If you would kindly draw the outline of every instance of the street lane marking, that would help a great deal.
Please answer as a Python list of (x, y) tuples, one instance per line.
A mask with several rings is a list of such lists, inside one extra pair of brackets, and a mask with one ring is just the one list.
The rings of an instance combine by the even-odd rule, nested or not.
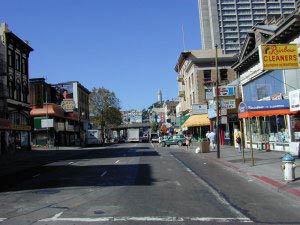
[(0, 222), (2, 222), (8, 218), (0, 218)]
[(117, 164), (120, 160), (118, 160), (113, 164)]
[(216, 222), (254, 222), (252, 221), (248, 218), (243, 218), (245, 217), (239, 218), (221, 218), (205, 217), (195, 217), (190, 219), (192, 220), (190, 221), (196, 221), (209, 222), (213, 222), (211, 221)]
[[(40, 176), (40, 174), (37, 174), (32, 177), (34, 178)], [(1, 218), (0, 217), (0, 219), (1, 219)]]
[(68, 163), (69, 165), (74, 164), (74, 162), (70, 162)]
[(107, 171), (106, 171), (102, 173), (101, 176), (102, 177), (106, 175), (107, 173)]
[(242, 218), (248, 221), (248, 220), (252, 222), (252, 221), (241, 212), (237, 209), (232, 206), (225, 198), (221, 196), (217, 190), (212, 186), (205, 181), (187, 166), (185, 163), (178, 159), (173, 155), (172, 155), (175, 160), (185, 168), (187, 172), (191, 174), (201, 185), (205, 186), (220, 203), (226, 206), (232, 212), (238, 216), (238, 218)]
[(83, 222), (115, 222), (122, 221), (147, 222), (151, 221), (152, 222), (176, 222), (193, 221), (214, 222), (231, 222), (229, 223), (236, 222), (252, 222), (250, 219), (246, 218), (225, 218), (203, 217), (175, 217), (165, 216), (167, 217), (162, 216), (152, 217), (153, 216), (139, 217), (109, 217), (87, 218), (60, 218), (63, 212), (62, 212), (55, 215), (51, 218), (47, 218), (39, 220), (39, 222), (49, 222), (62, 221)]

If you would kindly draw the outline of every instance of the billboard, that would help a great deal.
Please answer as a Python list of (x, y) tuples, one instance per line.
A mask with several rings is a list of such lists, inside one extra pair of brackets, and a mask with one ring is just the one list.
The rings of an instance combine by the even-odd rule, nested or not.
[(299, 68), (298, 56), (298, 52), (297, 45), (295, 44), (265, 44), (259, 46), (259, 58), (264, 70), (286, 69), (292, 69)]

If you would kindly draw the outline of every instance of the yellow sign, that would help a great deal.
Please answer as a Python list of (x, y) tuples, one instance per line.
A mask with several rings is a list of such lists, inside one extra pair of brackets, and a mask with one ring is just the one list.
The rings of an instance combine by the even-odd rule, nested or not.
[(13, 130), (26, 131), (30, 131), (31, 130), (31, 126), (27, 125), (17, 125), (13, 124), (12, 127)]
[(265, 70), (286, 69), (292, 69), (299, 68), (298, 57), (298, 52), (297, 45), (295, 44), (266, 44), (260, 46), (260, 62), (262, 63), (264, 71)]

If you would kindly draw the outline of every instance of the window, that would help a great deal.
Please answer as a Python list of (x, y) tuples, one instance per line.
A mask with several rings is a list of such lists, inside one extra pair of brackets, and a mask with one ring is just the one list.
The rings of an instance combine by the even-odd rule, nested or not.
[(23, 102), (27, 102), (28, 99), (27, 99), (29, 91), (28, 93), (28, 86), (26, 82), (23, 83), (22, 92), (22, 100)]
[(10, 49), (8, 49), (8, 65), (11, 67), (13, 67), (13, 51)]
[(9, 80), (8, 83), (8, 93), (10, 98), (14, 98), (14, 91), (13, 82)]
[(22, 57), (21, 66), (21, 70), (23, 71), (20, 71), (24, 74), (27, 74), (27, 67), (26, 62), (26, 58)]
[(211, 81), (211, 71), (209, 70), (205, 70), (203, 71), (204, 75), (204, 81)]
[(20, 65), (21, 61), (20, 63), (20, 54), (16, 53), (15, 64), (15, 69), (18, 71), (20, 71), (20, 67), (21, 69)]
[(269, 119), (269, 128), (270, 134), (269, 141), (282, 142), (287, 142), (289, 138), (288, 135), (288, 131), (287, 133), (286, 126), (285, 117), (281, 115), (276, 115), (278, 116), (270, 116)]
[(220, 75), (221, 81), (226, 81), (228, 78), (227, 69), (221, 69), (220, 71)]
[(18, 82), (16, 85), (16, 99), (17, 101), (21, 101), (21, 86)]

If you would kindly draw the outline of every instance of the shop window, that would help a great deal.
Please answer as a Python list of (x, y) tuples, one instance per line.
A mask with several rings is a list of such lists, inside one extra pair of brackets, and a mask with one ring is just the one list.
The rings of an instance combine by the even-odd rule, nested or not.
[(291, 133), (292, 139), (291, 141), (295, 142), (299, 142), (300, 140), (300, 116), (298, 115), (294, 115), (290, 117), (291, 121)]
[(278, 142), (288, 142), (289, 140), (289, 138), (288, 133), (286, 127), (286, 117), (281, 115), (276, 115), (278, 116), (272, 116), (268, 117), (269, 121), (269, 141)]

